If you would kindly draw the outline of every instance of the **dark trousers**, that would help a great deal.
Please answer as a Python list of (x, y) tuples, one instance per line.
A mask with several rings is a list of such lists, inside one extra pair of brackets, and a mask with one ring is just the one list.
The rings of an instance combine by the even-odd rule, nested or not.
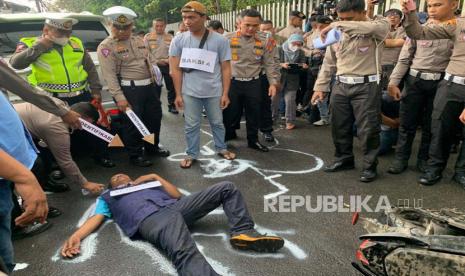
[(92, 99), (91, 93), (87, 91), (75, 97), (61, 98), (57, 98), (63, 101), (68, 103), (69, 106), (71, 106), (74, 104), (82, 102), (90, 102)]
[(358, 132), (358, 137), (361, 141), (362, 148), (364, 156), (363, 163), (363, 168), (368, 169), (376, 167), (377, 163), (377, 157), (380, 145), (380, 115), (381, 93), (379, 87), (376, 82), (361, 84), (346, 84), (336, 81), (332, 88), (331, 103), (332, 125), (331, 123), (333, 141), (336, 149), (335, 156), (337, 161), (353, 161), (354, 157), (353, 152), (353, 125), (355, 121)]
[(272, 117), (271, 102), (271, 98), (272, 97), (268, 96), (269, 83), (267, 78), (266, 75), (262, 75), (260, 78), (262, 82), (261, 84), (262, 86), (262, 102), (260, 116), (260, 121), (259, 128), (262, 133), (271, 133), (273, 130), (273, 126), (272, 128), (273, 122)]
[(428, 152), (431, 141), (431, 116), (433, 109), (433, 103), (439, 81), (422, 80), (422, 79), (411, 76), (407, 76), (404, 85), (400, 106), (400, 121), (398, 141), (396, 149), (396, 159), (406, 161), (411, 157), (412, 145), (417, 129), (418, 125), (421, 125), (422, 136), (417, 159), (422, 160), (428, 160)]
[(12, 196), (12, 183), (9, 181), (0, 178), (0, 259), (2, 259), (3, 263), (6, 267), (7, 273), (11, 273), (15, 265), (13, 257), (13, 246), (11, 236), (11, 222), (13, 205)]
[(389, 81), (390, 76), (392, 73), (395, 67), (395, 65), (394, 65), (388, 64), (390, 65), (382, 65), (381, 81), (380, 82), (381, 91), (386, 91)]
[(177, 202), (162, 209), (146, 218), (139, 227), (139, 233), (141, 237), (165, 252), (171, 260), (178, 271), (179, 275), (200, 275), (205, 276), (214, 275), (218, 275), (208, 263), (198, 249), (189, 231), (188, 227), (218, 207), (222, 205), (225, 213), (228, 219), (231, 235), (235, 235), (245, 232), (254, 228), (254, 224), (248, 212), (243, 198), (239, 190), (230, 182), (221, 182), (191, 195), (183, 197)]
[[(436, 96), (434, 100), (434, 107), (432, 115), (432, 121), (431, 125), (432, 137), (429, 153), (428, 167), (432, 171), (439, 173), (446, 167), (450, 152), (450, 147), (456, 139), (457, 121), (465, 106), (465, 86), (463, 85), (452, 83), (442, 79), (439, 84)], [(462, 149), (459, 154), (455, 168), (455, 172), (465, 173), (465, 153), (462, 145)], [(464, 129), (462, 125), (462, 132)]]
[(255, 80), (247, 81), (242, 81), (232, 80), (229, 94), (230, 104), (224, 111), (223, 115), (224, 123), (226, 130), (226, 136), (235, 131), (240, 122), (242, 111), (245, 106), (247, 137), (249, 143), (255, 143), (258, 139), (258, 133), (260, 117), (260, 111), (262, 103), (262, 90), (260, 78)]
[(159, 66), (159, 68), (163, 76), (164, 81), (166, 86), (167, 92), (167, 100), (169, 105), (173, 105), (175, 100), (176, 96), (174, 85), (171, 77), (169, 73), (169, 65), (165, 65), (167, 66)]
[(125, 114), (122, 117), (122, 126), (121, 135), (125, 146), (129, 153), (130, 157), (135, 157), (143, 155), (143, 146), (148, 151), (158, 147), (161, 122), (162, 116), (162, 112), (160, 99), (161, 87), (152, 84), (145, 86), (123, 86), (122, 89), (125, 96), (135, 114), (139, 117), (150, 132), (155, 134), (155, 145), (152, 145), (143, 141), (140, 133), (130, 120)]

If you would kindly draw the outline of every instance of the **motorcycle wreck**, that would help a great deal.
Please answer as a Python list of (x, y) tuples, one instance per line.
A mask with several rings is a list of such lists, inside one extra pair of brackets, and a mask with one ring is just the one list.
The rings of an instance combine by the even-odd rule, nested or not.
[(454, 209), (432, 210), (428, 209), (405, 207), (394, 207), (384, 212), (379, 219), (359, 217), (358, 213), (354, 214), (351, 224), (355, 224), (360, 221), (369, 234), (360, 236), (361, 243), (356, 253), (357, 262), (352, 262), (352, 266), (365, 276), (417, 275), (465, 275), (465, 213)]

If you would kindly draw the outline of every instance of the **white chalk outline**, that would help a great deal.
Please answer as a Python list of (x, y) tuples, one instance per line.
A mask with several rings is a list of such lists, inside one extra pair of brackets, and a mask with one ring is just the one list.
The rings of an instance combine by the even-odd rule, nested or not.
[[(203, 169), (210, 172), (204, 175), (205, 178), (219, 178), (239, 174), (250, 168), (262, 177), (266, 181), (277, 188), (278, 191), (264, 195), (265, 199), (273, 198), (290, 191), (285, 185), (274, 180), (281, 177), (286, 174), (307, 174), (321, 169), (324, 163), (320, 158), (312, 154), (291, 149), (279, 148), (279, 142), (276, 138), (275, 145), (268, 147), (277, 150), (286, 151), (304, 155), (312, 158), (317, 162), (315, 166), (309, 169), (294, 171), (289, 171), (265, 169), (256, 167), (254, 161), (239, 159), (232, 161), (230, 160), (210, 158), (200, 158), (199, 161), (205, 161), (209, 163), (201, 165)], [(153, 263), (163, 272), (172, 275), (176, 275), (176, 271), (170, 261), (159, 251), (149, 243), (142, 241), (134, 241), (127, 237), (122, 231), (119, 226), (115, 224), (122, 242), (132, 247), (140, 250), (144, 252), (151, 258)], [(78, 263), (84, 262), (94, 256), (97, 248), (98, 242), (97, 238), (99, 231), (105, 227), (111, 220), (107, 220), (103, 226), (96, 232), (88, 236), (81, 244), (81, 255), (71, 260), (64, 260), (65, 262)], [(228, 234), (223, 232), (213, 234), (194, 232), (193, 237), (203, 236), (212, 237), (220, 237), (227, 250), (235, 254), (242, 255), (254, 258), (283, 258), (286, 256), (282, 253), (272, 254), (262, 254), (237, 251), (232, 249), (228, 241)], [(225, 266), (220, 262), (202, 253), (204, 247), (196, 242), (197, 246), (206, 259), (213, 268), (222, 275), (226, 275), (231, 276), (235, 275), (230, 268)], [(308, 254), (296, 244), (287, 239), (283, 238), (285, 242), (284, 246), (297, 260), (303, 260), (307, 258)], [(283, 231), (278, 231), (266, 228), (256, 225), (256, 230), (260, 232), (272, 235), (295, 235), (295, 230), (291, 229)], [(95, 210), (95, 202), (84, 212), (76, 227), (80, 227), (86, 220), (92, 216)], [(215, 151), (208, 146), (214, 141), (210, 141), (201, 148), (201, 154), (205, 156), (215, 156)], [(168, 156), (168, 160), (177, 162), (183, 159), (177, 159), (178, 156), (185, 156), (185, 153), (179, 153)], [(56, 253), (51, 259), (54, 263), (59, 260), (63, 260), (60, 255), (61, 248), (59, 248)], [(207, 215), (224, 215), (222, 208), (217, 208)], [(233, 162), (239, 163), (234, 171), (219, 173), (221, 171), (233, 166)], [(189, 191), (179, 188), (180, 192), (186, 195), (190, 195)], [(208, 136), (213, 137), (210, 133), (201, 129), (201, 132)]]

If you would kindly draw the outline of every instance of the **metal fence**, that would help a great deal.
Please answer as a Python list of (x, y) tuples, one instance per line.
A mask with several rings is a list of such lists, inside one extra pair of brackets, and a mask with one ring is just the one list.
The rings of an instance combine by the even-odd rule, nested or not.
[[(307, 15), (311, 13), (315, 8), (319, 6), (322, 1), (320, 0), (291, 0), (287, 1), (271, 3), (255, 7), (262, 15), (265, 20), (272, 20), (274, 24), (277, 28), (281, 28), (287, 26), (290, 11), (295, 10), (301, 11)], [(213, 20), (217, 20), (221, 21), (225, 29), (231, 31), (235, 29), (235, 22), (236, 16), (243, 10), (238, 10), (209, 16)], [(385, 0), (379, 5), (375, 6), (375, 14), (381, 14), (386, 10), (393, 8), (399, 8), (398, 0)], [(426, 0), (416, 0), (419, 11), (426, 11)], [(179, 22), (168, 24), (167, 29), (177, 31)], [(462, 11), (462, 16), (465, 15), (465, 0), (459, 0), (459, 6)]]

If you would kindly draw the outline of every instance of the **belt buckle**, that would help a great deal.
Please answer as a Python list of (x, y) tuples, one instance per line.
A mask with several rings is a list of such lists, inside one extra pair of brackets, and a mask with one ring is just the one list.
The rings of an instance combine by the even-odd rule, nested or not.
[(356, 84), (355, 77), (346, 77), (348, 85), (349, 84), (353, 84), (351, 85)]

